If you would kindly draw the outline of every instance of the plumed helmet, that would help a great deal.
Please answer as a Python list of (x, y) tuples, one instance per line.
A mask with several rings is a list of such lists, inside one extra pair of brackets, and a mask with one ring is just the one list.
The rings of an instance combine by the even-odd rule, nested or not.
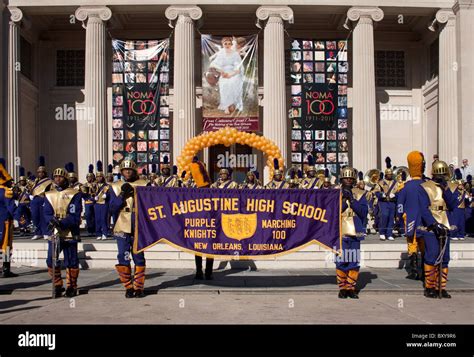
[(385, 174), (386, 175), (392, 175), (393, 173), (391, 161), (391, 158), (387, 156), (385, 160), (386, 165)]
[(96, 177), (104, 177), (103, 166), (103, 165), (102, 161), (98, 160), (96, 163)]
[(45, 158), (44, 156), (39, 156), (39, 157), (38, 161), (39, 165), (37, 169), (37, 173), (38, 172), (42, 171), (46, 173)]
[(279, 175), (283, 175), (282, 169), (281, 171), (279, 167), (279, 163), (278, 159), (274, 158), (273, 162), (274, 166), (274, 169), (273, 176)]
[(20, 167), (19, 170), (19, 181), (26, 180), (27, 180), (27, 178), (25, 174), (25, 169), (24, 167)]
[(93, 172), (94, 166), (91, 164), (89, 164), (88, 169), (88, 174), (86, 176), (87, 178), (92, 177), (94, 177), (95, 176)]

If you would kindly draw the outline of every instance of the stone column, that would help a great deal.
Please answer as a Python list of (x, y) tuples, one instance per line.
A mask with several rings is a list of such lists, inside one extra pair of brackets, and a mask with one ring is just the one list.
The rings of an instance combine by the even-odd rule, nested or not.
[(8, 50), (8, 61), (7, 114), (7, 170), (16, 181), (18, 174), (18, 170), (22, 160), (19, 156), (19, 73), (21, 69), (20, 65), (19, 48), (19, 41), (20, 37), (19, 32), (20, 23), (23, 17), (22, 11), (16, 7), (8, 7), (11, 14), (9, 25)]
[(174, 105), (173, 112), (173, 144), (172, 156), (174, 160), (180, 155), (182, 149), (187, 141), (196, 135), (196, 98), (194, 78), (194, 67), (195, 53), (194, 49), (195, 27), (194, 21), (198, 20), (202, 15), (202, 10), (196, 6), (171, 6), (166, 9), (165, 14), (166, 18), (172, 21), (176, 20), (174, 31), (174, 92), (173, 101)]
[(82, 115), (78, 117), (77, 126), (78, 135), (77, 139), (78, 153), (78, 167), (81, 177), (85, 176), (88, 163), (94, 163), (98, 160), (102, 160), (106, 166), (109, 163), (108, 150), (107, 100), (107, 79), (106, 64), (109, 59), (106, 54), (106, 27), (105, 22), (111, 18), (112, 13), (109, 8), (102, 6), (84, 6), (78, 8), (75, 13), (75, 17), (79, 20), (83, 22), (87, 20), (86, 29), (85, 70), (85, 98)]
[[(286, 165), (291, 161), (288, 155), (288, 128), (286, 91), (285, 74), (285, 70), (284, 21), (293, 21), (293, 12), (291, 8), (286, 6), (262, 6), (257, 9), (256, 14), (257, 18), (262, 21), (266, 21), (264, 32), (264, 91), (263, 102), (264, 106), (263, 115), (263, 132), (264, 136), (273, 141), (279, 146), (282, 156)], [(264, 180), (268, 181), (269, 179), (267, 170), (265, 170)]]
[(471, 144), (474, 142), (474, 121), (472, 113), (472, 91), (474, 79), (474, 0), (457, 0), (453, 9), (456, 15), (456, 25), (457, 31), (456, 38), (458, 69), (457, 75), (458, 85), (458, 108), (459, 122), (460, 126), (458, 131), (461, 141), (459, 166), (464, 158), (470, 159), (470, 165), (472, 165), (474, 160), (474, 145)]
[(379, 167), (378, 156), (379, 147), (378, 142), (379, 134), (377, 130), (376, 103), (375, 76), (374, 49), (374, 21), (381, 21), (385, 15), (379, 7), (353, 7), (348, 10), (347, 16), (354, 24), (354, 28), (352, 37), (353, 41), (353, 62), (352, 66), (353, 80), (353, 96), (352, 100), (353, 104), (352, 127), (352, 166), (361, 171), (365, 172), (370, 169)]
[(461, 142), (458, 129), (459, 128), (457, 86), (457, 73), (459, 69), (456, 59), (456, 17), (454, 13), (451, 9), (440, 9), (436, 15), (436, 20), (441, 24), (442, 28), (439, 35), (439, 85), (438, 96), (439, 100), (438, 119), (438, 127), (439, 155), (440, 159), (449, 163), (454, 162), (456, 166), (461, 164), (459, 156)]
[[(4, 33), (3, 31), (4, 27), (3, 14), (6, 7), (4, 0), (0, 0), (0, 48), (5, 49), (7, 45), (4, 39)], [(6, 135), (5, 120), (0, 120), (0, 156), (5, 158), (6, 150)], [(4, 78), (7, 71), (4, 67), (6, 64), (3, 59), (4, 59), (4, 55), (0, 55), (0, 83), (4, 83)], [(4, 92), (3, 85), (0, 85), (0, 109), (5, 107), (3, 95)], [(4, 113), (0, 111), (3, 114)]]

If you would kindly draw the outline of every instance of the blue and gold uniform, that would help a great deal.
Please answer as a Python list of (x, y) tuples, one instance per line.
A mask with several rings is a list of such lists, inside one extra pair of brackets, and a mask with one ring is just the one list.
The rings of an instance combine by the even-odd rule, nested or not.
[(27, 232), (31, 221), (30, 200), (28, 187), (27, 182), (27, 178), (25, 175), (25, 169), (22, 167), (20, 167), (20, 175), (19, 180), (15, 188), (16, 192), (17, 192), (18, 208), (16, 211), (14, 219), (17, 221), (20, 229), (20, 234), (23, 235)]
[(448, 214), (450, 224), (453, 228), (451, 235), (451, 240), (464, 240), (466, 231), (465, 230), (465, 226), (466, 218), (465, 220), (466, 201), (467, 193), (465, 189), (464, 184), (462, 180), (462, 174), (460, 170), (456, 168), (455, 173), (455, 180), (448, 183), (448, 190), (446, 190), (446, 194), (450, 197), (451, 200), (456, 200), (455, 206)]
[(101, 161), (97, 161), (96, 184), (96, 189), (95, 194), (93, 199), (94, 203), (94, 212), (95, 228), (96, 240), (106, 240), (109, 232), (109, 215), (108, 198), (107, 193), (111, 186), (105, 182), (106, 180), (103, 170), (103, 165)]
[(407, 278), (412, 279), (420, 279), (421, 276), (418, 272), (418, 252), (424, 253), (424, 247), (420, 232), (417, 233), (417, 229), (421, 224), (421, 212), (419, 206), (419, 198), (421, 186), (425, 181), (424, 175), (425, 165), (424, 157), (422, 153), (417, 151), (413, 151), (408, 154), (407, 159), (409, 172), (411, 179), (404, 183), (397, 196), (397, 212), (403, 219), (405, 235), (406, 236), (409, 259), (409, 273)]
[(258, 178), (258, 173), (259, 172), (250, 170), (247, 173), (245, 181), (240, 185), (241, 190), (242, 189), (262, 189), (263, 187), (260, 182)]
[(302, 178), (301, 182), (300, 183), (299, 188), (306, 189), (317, 189), (321, 187), (322, 183), (320, 179), (317, 175), (317, 172), (314, 163), (313, 157), (310, 155), (308, 155), (308, 165), (305, 170), (306, 176), (307, 177)]
[[(120, 163), (120, 171), (123, 179), (110, 185), (112, 187), (107, 192), (110, 212), (114, 217), (114, 222), (113, 233), (117, 243), (118, 253), (117, 258), (119, 263), (115, 266), (121, 281), (126, 290), (125, 298), (140, 297), (144, 297), (145, 270), (146, 268), (145, 256), (143, 252), (137, 254), (133, 253), (133, 248), (135, 224), (135, 215), (134, 188), (138, 186), (148, 186), (147, 181), (138, 178), (137, 166), (134, 161), (126, 159)], [(132, 280), (130, 257), (131, 256), (135, 265), (135, 272)]]
[[(446, 181), (449, 171), (448, 165), (442, 161), (438, 160), (432, 163), (432, 172), (433, 178), (422, 183), (419, 198), (419, 205), (421, 217), (421, 223), (418, 230), (422, 235), (424, 241), (425, 251), (424, 262), (425, 284), (425, 296), (431, 298), (439, 296), (440, 291), (442, 297), (451, 298), (446, 290), (446, 286), (448, 273), (448, 266), (450, 258), (450, 243), (449, 234), (451, 229), (448, 218), (448, 211), (453, 209), (456, 205), (457, 201), (450, 195), (446, 191), (448, 190)], [(441, 271), (440, 273), (438, 267), (441, 264)], [(438, 281), (441, 280), (441, 287)]]
[(280, 171), (278, 159), (274, 159), (274, 168), (272, 180), (265, 185), (264, 188), (267, 189), (286, 189), (290, 188), (290, 185), (284, 180), (283, 179), (283, 173), (281, 169)]
[(174, 165), (172, 169), (172, 174), (167, 176), (163, 175), (158, 178), (157, 185), (155, 186), (172, 188), (177, 187), (181, 187), (181, 181), (178, 175), (177, 174), (177, 166)]
[(386, 163), (385, 178), (380, 180), (378, 184), (379, 189), (375, 193), (378, 200), (380, 218), (378, 227), (381, 240), (394, 240), (393, 235), (393, 230), (395, 218), (398, 182), (393, 179), (393, 172), (391, 164), (391, 159), (387, 156)]
[(466, 179), (465, 187), (466, 193), (465, 206), (466, 204), (465, 215), (465, 225), (467, 234), (474, 234), (474, 188), (472, 184), (472, 176), (468, 175)]
[[(63, 252), (66, 269), (66, 297), (74, 297), (77, 293), (77, 281), (79, 272), (78, 244), (80, 233), (80, 225), (82, 208), (81, 195), (77, 190), (68, 187), (67, 174), (66, 170), (62, 168), (58, 168), (53, 171), (54, 185), (54, 189), (47, 192), (44, 205), (44, 218), (48, 225), (49, 234), (59, 238), (59, 248), (53, 253), (53, 245), (50, 239), (48, 243), (48, 255), (46, 260), (49, 274), (54, 280), (56, 297), (62, 296), (63, 287), (63, 281), (61, 277), (61, 268), (58, 258), (61, 251)], [(56, 266), (53, 267), (53, 254), (56, 254)]]
[(37, 170), (37, 176), (32, 186), (30, 197), (30, 206), (32, 218), (35, 228), (34, 236), (32, 238), (33, 240), (41, 238), (42, 235), (44, 239), (48, 239), (47, 223), (44, 222), (44, 218), (43, 207), (45, 200), (45, 193), (50, 190), (52, 182), (50, 178), (47, 177), (47, 173), (45, 165), (45, 159), (42, 155), (39, 158), (39, 166)]
[(358, 298), (358, 294), (356, 290), (356, 285), (359, 273), (360, 265), (360, 243), (365, 237), (365, 233), (366, 229), (363, 222), (368, 212), (368, 205), (366, 197), (366, 191), (353, 186), (357, 178), (357, 170), (346, 166), (341, 172), (340, 181), (341, 179), (342, 201), (341, 215), (342, 225), (342, 255), (336, 257), (336, 268), (337, 280), (339, 287), (339, 298)]
[(11, 265), (10, 259), (13, 246), (13, 217), (15, 216), (16, 206), (14, 193), (12, 187), (12, 178), (5, 168), (5, 162), (3, 158), (0, 161), (0, 244), (3, 261), (2, 273), (3, 277), (13, 277), (17, 274), (13, 274), (10, 269)]
[(84, 203), (86, 226), (87, 231), (89, 236), (93, 236), (95, 233), (95, 227), (94, 198), (96, 193), (97, 187), (95, 180), (95, 176), (93, 172), (94, 167), (91, 163), (88, 168), (88, 173), (86, 177), (86, 182), (81, 188), (82, 192), (82, 196)]
[(223, 168), (219, 171), (219, 177), (217, 181), (211, 184), (210, 188), (229, 189), (235, 189), (239, 188), (239, 186), (236, 182), (232, 180), (231, 175), (229, 169)]

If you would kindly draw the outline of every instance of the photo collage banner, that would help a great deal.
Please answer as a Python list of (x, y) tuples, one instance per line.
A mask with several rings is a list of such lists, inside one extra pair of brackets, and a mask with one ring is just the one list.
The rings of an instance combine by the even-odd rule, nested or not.
[(166, 155), (170, 160), (169, 77), (169, 39), (159, 40), (125, 41), (114, 39), (112, 43), (113, 47), (113, 65), (112, 69), (113, 101), (113, 163), (115, 167), (125, 158), (131, 159), (136, 162), (140, 172), (145, 168), (150, 172), (152, 163), (159, 164), (163, 162)]
[(257, 67), (258, 39), (257, 35), (235, 37), (236, 36), (221, 36), (201, 35), (202, 64), (202, 99), (203, 131), (215, 131), (227, 126), (243, 131), (259, 131), (258, 77)]
[(290, 64), (291, 90), (291, 99), (289, 115), (292, 124), (291, 145), (292, 152), (291, 156), (292, 166), (305, 168), (308, 160), (308, 155), (312, 155), (317, 170), (329, 169), (331, 175), (337, 175), (341, 167), (348, 165), (348, 113), (347, 104), (348, 70), (349, 70), (347, 44), (347, 40), (306, 40), (292, 39), (291, 43)]

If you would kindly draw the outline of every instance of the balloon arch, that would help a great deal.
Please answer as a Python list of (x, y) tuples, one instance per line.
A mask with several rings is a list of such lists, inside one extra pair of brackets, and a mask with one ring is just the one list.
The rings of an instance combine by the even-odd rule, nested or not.
[(266, 163), (269, 169), (271, 178), (274, 170), (273, 164), (274, 158), (278, 159), (280, 169), (283, 169), (284, 163), (280, 150), (274, 142), (262, 136), (259, 136), (254, 133), (249, 133), (240, 131), (234, 128), (226, 127), (217, 131), (211, 132), (205, 132), (191, 139), (186, 143), (177, 159), (178, 168), (181, 172), (186, 171), (186, 177), (189, 178), (190, 172), (190, 165), (194, 156), (202, 149), (216, 145), (222, 144), (228, 147), (233, 144), (238, 144), (247, 145), (261, 151), (266, 155), (267, 159)]

